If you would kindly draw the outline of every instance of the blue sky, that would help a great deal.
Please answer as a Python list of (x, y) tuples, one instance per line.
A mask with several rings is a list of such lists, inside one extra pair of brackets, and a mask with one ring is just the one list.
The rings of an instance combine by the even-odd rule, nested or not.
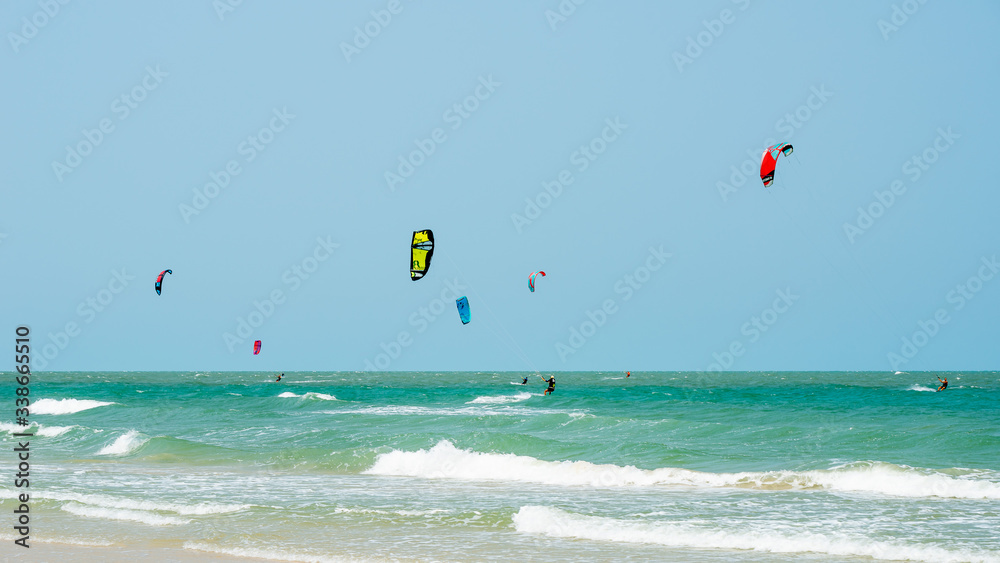
[[(995, 166), (1000, 7), (991, 2), (648, 2), (431, 3), (402, 1), (263, 3), (81, 3), (3, 2), (0, 12), (6, 44), (0, 51), (5, 84), (0, 159), (5, 204), (0, 209), (3, 317), (8, 327), (31, 326), (35, 370), (892, 370), (995, 369), (1000, 279)], [(415, 283), (408, 276), (410, 234), (432, 228), (438, 244), (428, 276)], [(796, 152), (779, 160), (774, 187), (761, 186), (758, 155), (772, 141), (790, 141)], [(467, 294), (473, 323), (462, 326), (453, 301)], [(529, 294), (526, 278), (539, 268), (548, 273)], [(155, 276), (171, 267), (160, 297), (152, 290)], [(255, 338), (264, 341), (260, 356), (250, 354)]]

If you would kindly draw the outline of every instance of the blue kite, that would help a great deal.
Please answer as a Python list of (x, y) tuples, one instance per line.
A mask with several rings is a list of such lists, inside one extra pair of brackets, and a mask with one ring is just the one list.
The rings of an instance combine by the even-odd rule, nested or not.
[(462, 296), (462, 297), (456, 300), (458, 311), (463, 324), (468, 324), (471, 320), (471, 312), (468, 300), (466, 296)]

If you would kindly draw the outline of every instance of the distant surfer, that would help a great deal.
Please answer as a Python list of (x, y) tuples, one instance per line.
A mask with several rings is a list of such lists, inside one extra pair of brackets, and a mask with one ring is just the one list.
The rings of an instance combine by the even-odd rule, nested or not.
[(277, 378), (275, 381), (278, 382), (280, 382), (284, 375), (282, 372)]
[(522, 380), (521, 385), (526, 385), (528, 380), (528, 378), (526, 375), (523, 379), (523, 382)]
[(554, 376), (550, 376), (550, 378), (546, 380), (545, 378), (540, 375), (538, 376), (543, 379), (543, 381), (547, 383), (548, 387), (543, 394), (543, 396), (547, 395), (554, 392), (555, 386), (555, 380)]
[(939, 376), (938, 378), (940, 382), (941, 380), (941, 384), (940, 387), (936, 390), (939, 392), (944, 390), (947, 388), (948, 384), (947, 377), (942, 380)]
[(626, 378), (630, 377), (630, 371), (627, 371), (627, 373)]

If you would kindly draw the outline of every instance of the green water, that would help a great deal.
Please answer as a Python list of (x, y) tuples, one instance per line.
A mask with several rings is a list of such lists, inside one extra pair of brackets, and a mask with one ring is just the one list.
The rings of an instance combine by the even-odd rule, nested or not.
[[(505, 559), (586, 560), (841, 560), (884, 559), (1000, 561), (1000, 376), (996, 373), (632, 373), (557, 373), (556, 393), (543, 397), (544, 383), (532, 373), (524, 386), (519, 373), (290, 373), (278, 384), (270, 373), (100, 373), (37, 373), (32, 380), (33, 537), (43, 541), (122, 545), (166, 545), (198, 551), (301, 560), (367, 559), (476, 561)], [(11, 417), (2, 423), (4, 450), (10, 452), (18, 428)], [(2, 484), (4, 514), (14, 508), (12, 479)], [(949, 390), (935, 394), (936, 375), (949, 378)]]

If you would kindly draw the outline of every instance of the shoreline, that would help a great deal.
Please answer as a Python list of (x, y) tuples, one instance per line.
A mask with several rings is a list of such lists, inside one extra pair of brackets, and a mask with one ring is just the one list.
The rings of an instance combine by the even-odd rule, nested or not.
[(133, 547), (116, 545), (104, 546), (93, 546), (63, 543), (56, 541), (34, 541), (28, 549), (21, 548), (24, 553), (14, 552), (18, 558), (27, 561), (71, 561), (75, 563), (98, 563), (102, 562), (123, 563), (133, 563), (141, 558), (152, 558), (151, 561), (164, 562), (190, 563), (207, 561), (253, 563), (272, 563), (276, 559), (234, 555), (169, 546), (146, 545)]

